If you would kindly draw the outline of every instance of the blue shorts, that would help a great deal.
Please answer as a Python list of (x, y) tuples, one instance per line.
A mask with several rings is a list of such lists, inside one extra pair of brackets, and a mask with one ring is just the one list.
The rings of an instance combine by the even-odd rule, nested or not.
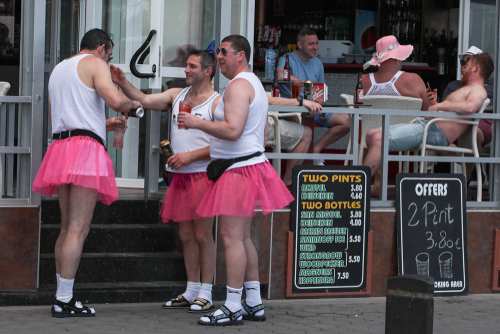
[[(401, 124), (391, 125), (389, 129), (389, 151), (406, 151), (418, 148), (422, 143), (424, 130), (428, 120), (419, 119), (411, 124)], [(441, 146), (448, 146), (449, 144), (446, 137), (436, 123), (433, 123), (429, 126), (426, 143), (430, 145)]]
[(316, 123), (324, 127), (328, 127), (327, 122), (328, 124), (328, 120), (333, 116), (333, 113), (329, 113), (328, 115), (327, 113), (327, 119), (325, 120), (319, 120), (320, 114), (315, 114), (314, 119), (315, 123)]

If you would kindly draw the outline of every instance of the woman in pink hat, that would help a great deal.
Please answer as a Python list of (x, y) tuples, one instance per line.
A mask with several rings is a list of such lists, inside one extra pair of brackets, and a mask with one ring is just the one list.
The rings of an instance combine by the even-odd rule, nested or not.
[[(373, 54), (373, 58), (362, 67), (366, 70), (369, 66), (379, 66), (378, 72), (363, 75), (362, 80), (364, 91), (364, 95), (382, 95), (401, 96), (421, 98), (423, 102), (421, 110), (428, 110), (429, 102), (425, 85), (419, 74), (401, 71), (403, 61), (409, 57), (413, 50), (413, 45), (400, 45), (395, 36), (390, 35), (383, 37), (377, 41), (376, 46), (377, 51)], [(375, 134), (379, 133), (378, 129), (371, 129), (366, 136), (366, 143), (369, 149), (372, 145), (372, 139)], [(378, 197), (380, 183), (378, 174), (377, 173), (372, 189), (372, 196)]]

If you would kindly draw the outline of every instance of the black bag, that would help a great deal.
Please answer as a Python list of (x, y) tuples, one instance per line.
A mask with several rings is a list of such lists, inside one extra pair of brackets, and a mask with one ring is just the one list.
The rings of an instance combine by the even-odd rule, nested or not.
[(211, 161), (207, 168), (207, 176), (209, 180), (216, 182), (228, 168), (234, 164), (238, 162), (244, 161), (262, 155), (262, 152), (256, 152), (256, 153), (246, 156), (236, 158), (228, 159), (218, 159)]

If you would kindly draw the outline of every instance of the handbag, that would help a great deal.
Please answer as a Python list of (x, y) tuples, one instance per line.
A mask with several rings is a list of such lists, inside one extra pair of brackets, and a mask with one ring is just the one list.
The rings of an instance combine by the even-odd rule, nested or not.
[(256, 153), (249, 155), (241, 157), (229, 159), (218, 159), (211, 161), (207, 168), (207, 176), (209, 180), (216, 182), (228, 168), (234, 164), (238, 162), (244, 161), (262, 155), (262, 152), (256, 152)]

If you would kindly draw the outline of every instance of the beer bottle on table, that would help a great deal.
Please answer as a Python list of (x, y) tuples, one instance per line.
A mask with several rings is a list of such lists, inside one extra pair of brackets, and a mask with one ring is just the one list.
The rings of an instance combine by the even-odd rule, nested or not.
[(288, 81), (290, 81), (291, 71), (289, 63), (289, 54), (286, 54), (286, 58), (283, 75), (283, 80)]
[(275, 70), (274, 76), (274, 80), (272, 86), (272, 96), (275, 97), (279, 97), (280, 95), (280, 90), (278, 81), (277, 70)]
[(364, 91), (362, 81), (362, 77), (361, 73), (358, 73), (358, 82), (355, 91), (354, 103), (357, 104), (363, 104), (364, 98)]

